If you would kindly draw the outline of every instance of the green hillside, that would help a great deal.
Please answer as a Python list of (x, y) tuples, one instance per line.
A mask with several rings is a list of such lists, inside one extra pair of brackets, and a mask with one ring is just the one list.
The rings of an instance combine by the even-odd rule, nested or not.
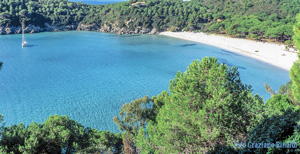
[(300, 1), (296, 0), (223, 0), (194, 0), (185, 2), (180, 0), (145, 0), (145, 5), (138, 4), (132, 5), (136, 1), (132, 1), (98, 6), (72, 2), (55, 0), (0, 0), (0, 26), (20, 26), (22, 21), (26, 21), (26, 25), (30, 24), (43, 27), (47, 24), (59, 26), (85, 24), (93, 24), (96, 26), (93, 30), (105, 27), (109, 31), (113, 29), (119, 29), (123, 28), (124, 33), (136, 33), (138, 29), (154, 29), (157, 31), (200, 31), (227, 34), (236, 37), (246, 37), (256, 39), (260, 39), (265, 38), (283, 42), (291, 39), (292, 31), (292, 26), (295, 22), (294, 16), (299, 12)]

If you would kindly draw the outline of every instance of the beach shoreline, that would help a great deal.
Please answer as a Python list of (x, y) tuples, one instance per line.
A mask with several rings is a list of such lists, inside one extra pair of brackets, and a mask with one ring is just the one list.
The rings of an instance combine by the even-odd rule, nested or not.
[(293, 64), (298, 58), (296, 52), (285, 51), (285, 45), (283, 45), (272, 43), (257, 42), (252, 40), (233, 38), (222, 36), (212, 34), (210, 35), (204, 33), (184, 32), (162, 32), (158, 35), (160, 35), (177, 38), (205, 44), (228, 50), (232, 52), (239, 53), (246, 56), (257, 59), (280, 68), (284, 69), (288, 71), (290, 70)]

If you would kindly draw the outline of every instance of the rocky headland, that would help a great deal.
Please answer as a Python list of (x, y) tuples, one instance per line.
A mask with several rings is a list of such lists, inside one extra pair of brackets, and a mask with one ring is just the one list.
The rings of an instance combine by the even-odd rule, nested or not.
[[(81, 23), (74, 25), (63, 25), (65, 26), (57, 25), (51, 25), (47, 23), (45, 23), (43, 27), (35, 25), (30, 24), (26, 26), (25, 25), (24, 32), (27, 33), (36, 33), (43, 32), (64, 31), (68, 31), (72, 30), (83, 31), (96, 31), (108, 33), (115, 33), (120, 35), (125, 34), (156, 34), (160, 33), (154, 28), (155, 29), (140, 27), (132, 28), (130, 29), (127, 22), (125, 26), (121, 27), (117, 24), (119, 23), (111, 24), (105, 24), (99, 25), (95, 23), (91, 24), (85, 24)], [(0, 26), (0, 35), (15, 34), (21, 34), (22, 32), (22, 27), (20, 26), (14, 27), (16, 26)]]

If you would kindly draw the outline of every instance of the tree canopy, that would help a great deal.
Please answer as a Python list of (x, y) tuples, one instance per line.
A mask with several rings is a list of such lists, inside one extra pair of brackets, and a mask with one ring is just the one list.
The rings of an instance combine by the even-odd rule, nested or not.
[(227, 34), (236, 37), (244, 37), (256, 39), (272, 39), (283, 42), (291, 40), (293, 33), (292, 29), (296, 15), (299, 11), (300, 1), (280, 0), (245, 0), (241, 1), (231, 0), (193, 0), (189, 1), (175, 0), (145, 0), (145, 5), (131, 5), (136, 1), (128, 1), (119, 3), (103, 5), (89, 5), (81, 3), (70, 2), (66, 0), (61, 1), (57, 0), (2, 0), (0, 3), (0, 26), (19, 26), (22, 20), (29, 24), (45, 27), (45, 23), (52, 25), (61, 26), (85, 24), (91, 24), (95, 25), (99, 28), (106, 28), (114, 33), (113, 29), (122, 28), (132, 32), (137, 32), (142, 29), (155, 29), (158, 31), (163, 31), (167, 30), (172, 31), (200, 31)]
[(201, 62), (197, 61), (192, 62), (184, 73), (178, 72), (174, 80), (171, 81), (169, 89), (171, 94), (164, 106), (160, 109), (156, 119), (156, 123), (150, 122), (145, 133), (143, 129), (140, 129), (137, 143), (143, 153), (155, 152), (156, 153), (203, 153), (213, 148), (217, 144), (231, 145), (236, 140), (244, 140), (248, 131), (256, 125), (260, 119), (261, 115), (264, 111), (262, 99), (257, 96), (252, 96), (251, 87), (241, 82), (237, 68), (230, 68), (224, 64), (219, 64), (215, 58), (204, 58)]
[[(292, 92), (295, 100), (300, 104), (300, 53), (298, 53), (298, 59), (293, 65), (290, 71), (290, 77), (292, 81)], [(295, 45), (296, 45), (299, 50), (300, 50), (300, 13), (297, 17), (297, 22), (294, 27), (294, 32), (295, 34), (293, 38), (294, 38)]]
[(99, 131), (95, 129), (85, 128), (79, 123), (64, 116), (55, 115), (50, 117), (42, 124), (32, 123), (26, 127), (22, 124), (5, 127), (3, 132), (1, 133), (0, 148), (1, 153), (12, 153), (17, 154), (28, 153), (32, 154), (37, 153), (64, 153), (68, 154), (75, 153), (79, 153), (86, 152), (84, 153), (106, 152), (119, 153), (122, 148), (122, 143), (121, 134), (114, 134), (109, 132), (103, 131), (99, 132)]

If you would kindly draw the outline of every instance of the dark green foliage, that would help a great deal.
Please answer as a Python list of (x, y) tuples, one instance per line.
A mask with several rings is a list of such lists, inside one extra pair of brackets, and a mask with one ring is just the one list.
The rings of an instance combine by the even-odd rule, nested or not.
[(125, 131), (132, 132), (134, 135), (138, 131), (140, 127), (143, 128), (145, 128), (148, 121), (152, 119), (150, 119), (152, 112), (152, 107), (151, 100), (149, 97), (145, 96), (144, 98), (140, 98), (133, 101), (129, 103), (124, 104), (120, 110), (120, 117), (123, 119), (119, 119), (116, 115), (113, 119), (113, 120), (119, 127), (119, 128), (122, 132)]
[[(88, 134), (86, 136), (87, 139), (85, 143), (85, 148), (81, 150), (81, 153), (98, 153), (96, 152), (105, 153), (121, 153), (123, 144), (122, 141), (122, 135), (119, 133), (115, 134), (108, 131), (99, 131), (95, 129), (90, 129), (88, 132)], [(79, 151), (76, 153), (80, 153)]]
[(79, 24), (87, 14), (95, 12), (97, 10), (99, 11), (101, 8), (101, 6), (97, 6), (89, 5), (81, 3), (69, 2), (66, 0), (25, 0), (21, 2), (20, 0), (14, 1), (16, 0), (0, 0), (0, 26), (4, 25), (9, 26), (21, 26), (21, 21), (25, 21), (26, 25), (31, 24), (38, 26), (44, 27), (46, 22), (47, 24), (60, 26), (73, 25)]
[(290, 77), (292, 81), (292, 93), (294, 97), (295, 101), (299, 102), (298, 103), (299, 106), (300, 104), (300, 55), (299, 53), (299, 58), (293, 65), (290, 71)]
[(147, 5), (143, 7), (134, 7), (130, 6), (130, 3), (125, 3), (113, 5), (110, 11), (102, 15), (102, 21), (108, 21), (112, 24), (119, 22), (119, 26), (125, 20), (130, 19), (132, 22), (141, 24), (135, 24), (134, 28), (143, 27), (148, 27), (163, 31), (165, 30), (176, 31), (184, 30), (187, 31), (193, 31), (198, 30), (221, 33), (225, 33), (233, 36), (246, 37), (257, 39), (267, 38), (285, 42), (287, 40), (291, 40), (292, 32), (292, 26), (295, 21), (293, 18), (299, 11), (300, 2), (292, 2), (288, 0), (282, 1), (279, 3), (275, 3), (269, 0), (267, 1), (261, 0), (257, 1), (253, 0), (239, 1), (234, 2), (229, 0), (217, 1), (219, 0), (196, 0), (188, 2), (169, 0), (158, 1), (156, 0), (147, 0)]
[(135, 140), (135, 136), (137, 135), (139, 128), (145, 128), (147, 123), (150, 119), (152, 113), (152, 107), (150, 97), (149, 99), (146, 95), (144, 98), (140, 98), (133, 101), (129, 103), (124, 104), (120, 110), (120, 119), (116, 115), (113, 119), (114, 122), (118, 125), (121, 132), (125, 132), (123, 134), (123, 139), (124, 147), (123, 151), (126, 153), (135, 153), (136, 149), (135, 145), (136, 141)]
[(296, 18), (297, 20), (295, 21), (297, 21), (294, 26), (293, 29), (294, 33), (293, 38), (294, 43), (297, 48), (300, 49), (300, 14), (298, 14)]
[(233, 148), (234, 147), (220, 145), (216, 145), (214, 149), (207, 152), (207, 154), (238, 154), (240, 151)]
[(137, 139), (137, 144), (143, 153), (155, 152), (156, 153), (202, 153), (214, 148), (216, 144), (229, 145), (233, 145), (234, 140), (244, 140), (248, 131), (258, 123), (262, 116), (261, 114), (264, 112), (262, 99), (257, 96), (252, 96), (250, 86), (245, 85), (241, 82), (237, 68), (230, 68), (223, 64), (219, 64), (215, 58), (204, 58), (201, 62), (195, 61), (189, 65), (188, 69), (183, 73), (178, 72), (174, 80), (171, 81), (169, 89), (171, 93), (165, 103), (160, 110), (156, 118), (156, 123), (151, 121), (147, 127), (147, 131), (140, 129)]
[[(300, 121), (300, 110), (292, 111), (294, 110), (289, 109), (285, 111), (280, 115), (274, 115), (270, 117), (265, 117), (254, 129), (249, 132), (248, 137), (246, 141), (246, 143), (272, 143), (276, 144), (276, 142), (280, 142), (287, 143), (295, 141), (298, 145), (299, 147), (299, 141), (300, 125), (299, 127)], [(264, 148), (263, 149), (249, 148), (248, 146), (243, 150), (245, 151), (254, 153), (268, 153), (266, 152), (275, 153), (287, 153), (291, 152), (293, 153), (298, 152), (299, 154), (300, 150), (299, 149), (271, 148), (268, 149)]]
[(291, 90), (292, 84), (292, 82), (291, 81), (287, 82), (285, 85), (281, 85), (278, 91), (278, 92), (272, 89), (272, 87), (266, 83), (264, 83), (264, 84), (266, 91), (267, 92), (271, 94), (271, 96), (274, 96), (276, 94), (282, 94), (282, 95), (286, 94), (290, 97), (292, 94)]
[[(263, 120), (248, 133), (248, 137), (244, 143), (246, 144), (246, 148), (242, 149), (233, 149), (232, 146), (217, 145), (214, 150), (209, 151), (209, 153), (270, 153), (300, 153), (300, 149), (286, 148), (282, 148), (276, 147), (276, 143), (291, 143), (295, 142), (299, 147), (300, 139), (300, 114), (298, 97), (300, 88), (298, 83), (299, 77), (299, 60), (294, 63), (294, 64), (290, 72), (291, 80), (292, 80), (285, 85), (281, 85), (278, 92), (274, 91), (268, 84), (265, 84), (266, 91), (271, 93), (272, 97), (267, 101), (265, 105), (266, 109), (266, 113)], [(295, 45), (299, 48), (300, 37), (299, 36), (299, 24), (298, 22), (294, 28), (295, 35), (293, 37)], [(258, 145), (251, 143), (274, 143), (275, 147), (273, 148), (254, 148)], [(300, 15), (296, 17), (300, 20)]]
[[(13, 126), (7, 127), (5, 128), (3, 134), (0, 136), (2, 137), (0, 143), (0, 147), (1, 151), (5, 151), (7, 153), (13, 152), (13, 153), (17, 154), (21, 153), (20, 154), (24, 151), (19, 151), (19, 147), (22, 148), (24, 147), (25, 143), (24, 142), (25, 137), (27, 134), (26, 135), (26, 130), (23, 124), (19, 124), (18, 126)], [(30, 151), (34, 151), (36, 150), (32, 150)], [(34, 142), (33, 144), (35, 144)], [(21, 147), (22, 145), (23, 147)]]
[(277, 94), (273, 96), (266, 102), (266, 106), (268, 109), (269, 114), (272, 115), (281, 114), (281, 113), (289, 108), (295, 110), (300, 108), (300, 106), (295, 106), (289, 98), (288, 95)]
[(159, 109), (163, 104), (161, 97), (167, 96), (167, 92), (162, 92), (162, 94), (157, 97), (158, 98), (154, 97), (151, 99), (146, 96), (143, 98), (139, 98), (129, 103), (124, 104), (120, 110), (120, 118), (116, 116), (112, 120), (118, 125), (121, 132), (123, 132), (122, 139), (123, 137), (123, 145), (124, 143), (123, 152), (126, 153), (136, 153), (137, 151), (135, 144), (136, 144), (136, 140), (135, 139), (138, 133), (139, 129), (145, 129), (149, 121), (152, 120), (154, 121)]
[[(290, 71), (290, 77), (292, 81), (292, 93), (294, 97), (295, 101), (297, 101), (299, 104), (300, 106), (300, 55), (298, 52), (298, 59), (293, 65)], [(300, 47), (300, 13), (297, 17), (297, 22), (294, 27), (294, 34), (293, 39), (295, 44), (299, 51)]]
[(169, 30), (172, 31), (198, 31), (198, 30), (232, 35), (238, 37), (246, 37), (256, 39), (268, 38), (283, 42), (290, 41), (293, 34), (292, 30), (292, 26), (295, 22), (294, 16), (299, 12), (300, 1), (296, 1), (284, 0), (280, 1), (264, 0), (245, 0), (241, 1), (231, 0), (194, 0), (187, 2), (180, 0), (146, 0), (146, 5), (132, 5), (133, 1), (129, 1), (106, 5), (88, 5), (81, 3), (68, 2), (67, 0), (60, 1), (58, 0), (49, 1), (45, 0), (27, 0), (23, 3), (12, 0), (0, 1), (0, 25), (20, 25), (20, 21), (26, 21), (26, 24), (33, 24), (43, 27), (45, 23), (61, 26), (83, 24), (94, 24), (100, 27), (106, 27), (109, 31), (110, 29), (123, 28), (132, 32), (138, 29), (146, 28), (161, 31)]
[(100, 132), (94, 129), (85, 128), (80, 124), (72, 120), (65, 116), (56, 116), (51, 116), (42, 124), (33, 123), (25, 127), (22, 123), (17, 126), (13, 126), (5, 127), (4, 131), (1, 136), (0, 144), (0, 148), (2, 152), (9, 153), (13, 152), (14, 154), (31, 153), (29, 154), (40, 153), (61, 153), (64, 151), (65, 154), (88, 152), (90, 153), (101, 152), (110, 152), (119, 153), (122, 145), (121, 140), (121, 134), (113, 134), (109, 132), (104, 131)]
[(169, 98), (170, 100), (169, 93), (167, 91), (163, 91), (162, 93), (155, 97), (155, 96), (152, 97), (153, 105), (153, 110), (154, 114), (153, 112), (152, 117), (150, 117), (150, 120), (152, 120), (152, 122), (156, 122), (156, 117), (158, 114), (161, 107), (162, 109), (162, 106), (166, 103), (164, 102), (168, 102)]
[[(292, 85), (293, 87), (292, 81), (290, 81), (285, 84), (286, 85), (281, 85), (278, 91), (272, 90), (272, 89), (269, 85), (265, 83), (265, 87), (266, 91), (270, 93), (272, 97), (267, 102), (267, 104), (274, 104), (271, 106), (275, 105), (274, 108), (275, 109), (278, 111), (284, 108), (290, 107), (294, 109), (299, 108), (299, 102), (295, 100), (294, 95), (292, 91)], [(284, 103), (281, 105), (279, 104)], [(272, 110), (271, 112), (273, 112)], [(269, 102), (271, 103), (268, 103)]]
[(285, 84), (287, 85), (281, 85), (279, 89), (278, 93), (283, 95), (284, 94), (288, 94), (290, 97), (291, 93), (291, 90), (292, 82), (290, 81)]

